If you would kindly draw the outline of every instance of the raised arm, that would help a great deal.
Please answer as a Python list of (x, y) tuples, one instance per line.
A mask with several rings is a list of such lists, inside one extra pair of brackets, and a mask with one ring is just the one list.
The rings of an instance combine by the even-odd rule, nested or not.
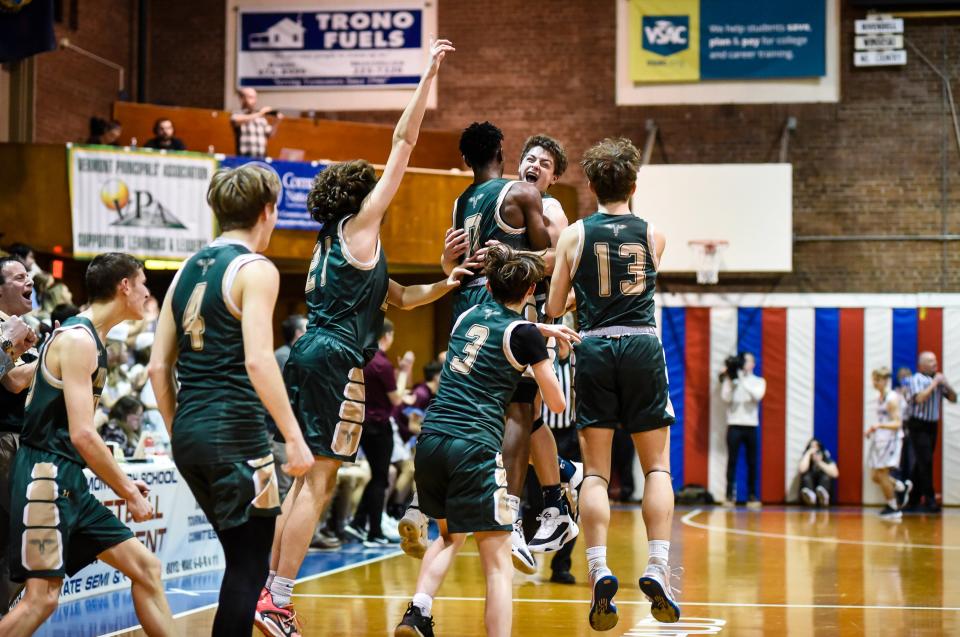
[(405, 286), (391, 279), (389, 283), (388, 294), (388, 303), (401, 309), (408, 310), (419, 306), (428, 304), (440, 298), (460, 285), (460, 278), (471, 273), (467, 268), (455, 267), (447, 278), (432, 284), (424, 284)]
[(572, 277), (570, 261), (571, 257), (576, 251), (576, 245), (579, 238), (576, 223), (563, 231), (556, 249), (556, 261), (552, 276), (546, 311), (547, 316), (558, 318), (566, 312), (568, 295), (572, 287)]
[(394, 131), (391, 151), (382, 174), (376, 185), (363, 202), (358, 215), (347, 224), (346, 229), (351, 241), (359, 243), (364, 252), (368, 246), (371, 254), (375, 248), (383, 218), (400, 184), (411, 154), (417, 141), (426, 106), (429, 90), (444, 58), (447, 53), (455, 50), (448, 40), (437, 40), (431, 44), (429, 64), (418, 85), (411, 100), (403, 112)]
[(312, 466), (314, 459), (304, 440), (298, 423), (292, 411), (280, 371), (273, 350), (273, 338), (272, 319), (279, 288), (279, 272), (271, 262), (262, 259), (251, 262), (240, 269), (231, 292), (237, 300), (242, 312), (241, 324), (246, 368), (252, 385), (285, 439), (289, 462), (282, 469), (293, 477), (303, 475)]
[(176, 339), (176, 327), (172, 309), (172, 301), (178, 277), (176, 277), (165, 297), (159, 316), (148, 369), (149, 375), (157, 402), (157, 407), (160, 412), (169, 435), (171, 435), (176, 410), (177, 386), (174, 373), (178, 355)]

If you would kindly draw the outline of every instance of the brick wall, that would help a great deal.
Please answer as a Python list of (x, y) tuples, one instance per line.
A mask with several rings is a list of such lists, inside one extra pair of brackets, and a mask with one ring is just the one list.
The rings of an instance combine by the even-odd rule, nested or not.
[[(54, 143), (85, 140), (88, 135), (90, 116), (110, 118), (113, 102), (118, 98), (118, 72), (72, 50), (58, 50), (38, 55), (36, 77), (36, 126), (34, 140), (39, 143)], [(69, 38), (72, 43), (106, 59), (124, 66), (127, 93), (135, 96), (134, 82), (136, 27), (135, 0), (82, 0), (77, 3), (76, 30), (70, 28), (69, 3), (65, 3), (65, 18), (63, 24), (56, 25), (56, 38)], [(122, 141), (129, 141), (128, 136), (122, 136)]]
[[(550, 11), (530, 11), (509, 0), (478, 3), (445, 1), (439, 7), (440, 33), (454, 41), (459, 51), (446, 62), (439, 84), (439, 108), (427, 115), (425, 126), (458, 129), (475, 119), (490, 119), (502, 127), (506, 135), (505, 150), (512, 164), (526, 135), (543, 130), (561, 139), (573, 160), (602, 136), (625, 135), (642, 145), (646, 119), (658, 121), (663, 142), (654, 155), (654, 162), (688, 163), (761, 162), (775, 159), (781, 125), (789, 114), (798, 118), (798, 129), (791, 140), (790, 160), (794, 165), (794, 221), (796, 235), (825, 234), (939, 233), (944, 220), (946, 233), (960, 233), (958, 157), (940, 80), (912, 51), (906, 68), (855, 70), (852, 66), (852, 20), (861, 15), (845, 9), (841, 35), (842, 101), (837, 104), (715, 106), (616, 107), (614, 90), (615, 4), (578, 1), (550, 4)], [(761, 291), (874, 292), (960, 291), (960, 243), (883, 242), (879, 243), (796, 243), (793, 273), (782, 277), (724, 277), (720, 288)], [(152, 4), (148, 97), (154, 102), (222, 108), (224, 36), (224, 0), (196, 3), (174, 0)], [(960, 68), (960, 21), (907, 21), (907, 35), (934, 62), (956, 76)], [(395, 122), (397, 112), (323, 113), (322, 93), (317, 93), (320, 116), (385, 123)], [(562, 180), (580, 187), (580, 214), (591, 211), (593, 205), (576, 164)], [(63, 123), (42, 124), (48, 140), (76, 129)], [(690, 277), (667, 277), (663, 284), (673, 290), (688, 289)], [(86, 9), (107, 2), (81, 1), (85, 17), (96, 13)], [(113, 39), (126, 42), (120, 18)]]

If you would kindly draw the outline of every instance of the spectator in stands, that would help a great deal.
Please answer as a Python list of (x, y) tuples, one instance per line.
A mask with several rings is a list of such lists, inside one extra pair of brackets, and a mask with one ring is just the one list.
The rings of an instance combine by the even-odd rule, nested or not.
[[(265, 157), (267, 153), (267, 142), (276, 132), (280, 122), (283, 118), (283, 114), (268, 106), (257, 109), (257, 91), (252, 88), (241, 88), (237, 93), (241, 101), (241, 110), (233, 113), (231, 117), (231, 123), (234, 129), (236, 144), (236, 155), (250, 157)], [(271, 124), (267, 117), (275, 118), (275, 123)]]
[(117, 445), (127, 458), (134, 457), (141, 437), (144, 409), (142, 403), (132, 395), (126, 395), (119, 399), (110, 410), (108, 422), (99, 428), (99, 433), (104, 442)]
[[(287, 317), (281, 325), (284, 342), (274, 353), (278, 366), (282, 371), (289, 357), (291, 348), (298, 339), (306, 332), (307, 320), (303, 315), (295, 314)], [(272, 447), (275, 460), (275, 466), (280, 467), (287, 461), (285, 444), (271, 416), (267, 413), (265, 420), (268, 431), (273, 440)], [(277, 472), (278, 486), (281, 502), (284, 498), (292, 485), (293, 479), (281, 469)]]
[[(36, 262), (33, 249), (29, 245), (21, 243), (14, 243), (7, 247), (7, 252), (12, 256), (19, 258), (24, 265), (30, 277), (34, 278), (39, 274), (43, 272)], [(32, 308), (36, 310), (39, 306), (36, 287), (34, 287), (32, 298)], [(36, 286), (36, 280), (33, 285)]]
[(917, 371), (910, 379), (908, 394), (908, 412), (907, 429), (911, 444), (914, 461), (910, 477), (916, 490), (917, 497), (912, 501), (918, 505), (922, 497), (924, 510), (930, 513), (940, 513), (940, 507), (937, 502), (933, 480), (934, 460), (942, 402), (944, 398), (951, 402), (957, 402), (957, 394), (942, 373), (938, 372), (937, 356), (932, 352), (927, 351), (920, 354), (918, 358)]
[(372, 477), (365, 490), (352, 523), (345, 529), (348, 534), (367, 545), (378, 546), (399, 542), (399, 536), (392, 535), (388, 538), (382, 527), (386, 491), (389, 481), (389, 472), (393, 449), (393, 431), (390, 419), (392, 409), (401, 403), (414, 360), (413, 352), (407, 352), (400, 361), (400, 372), (396, 373), (386, 353), (392, 345), (394, 338), (394, 327), (391, 321), (385, 320), (378, 341), (378, 349), (374, 357), (364, 368), (365, 398), (365, 413), (360, 446), (370, 466)]
[(50, 314), (50, 319), (53, 324), (62, 324), (65, 320), (74, 316), (80, 312), (79, 308), (72, 304), (66, 303), (58, 304)]
[(122, 127), (119, 121), (113, 120), (107, 120), (97, 117), (91, 117), (89, 124), (89, 135), (86, 141), (87, 144), (93, 144), (115, 146), (120, 146), (119, 139), (122, 132)]
[(72, 305), (72, 294), (65, 282), (53, 280), (52, 276), (41, 272), (34, 281), (40, 281), (41, 285), (38, 289), (38, 298), (41, 308), (33, 313), (33, 317), (39, 322), (53, 328), (51, 317), (53, 309), (60, 305)]
[(173, 122), (168, 118), (161, 118), (156, 121), (153, 128), (154, 136), (145, 143), (145, 147), (160, 150), (164, 150), (185, 151), (186, 147), (182, 140), (176, 137)]
[[(8, 586), (9, 576), (7, 553), (10, 501), (9, 475), (13, 460), (19, 447), (19, 436), (23, 426), (25, 405), (28, 389), (37, 367), (38, 352), (31, 347), (20, 355), (15, 367), (0, 380), (0, 609), (6, 610), (14, 590)], [(4, 339), (8, 338), (6, 327), (31, 311), (30, 299), (33, 283), (23, 263), (15, 256), (0, 258), (0, 324), (3, 328)]]
[(736, 500), (735, 479), (740, 447), (745, 447), (748, 476), (747, 488), (748, 494), (747, 507), (758, 508), (761, 504), (758, 497), (757, 468), (759, 413), (759, 404), (765, 394), (766, 384), (764, 379), (754, 374), (756, 362), (753, 353), (744, 352), (730, 357), (725, 361), (726, 369), (720, 374), (721, 386), (721, 398), (727, 405), (726, 411), (727, 431), (726, 437), (728, 453), (726, 479), (725, 505), (732, 505)]
[(100, 405), (105, 409), (110, 410), (120, 398), (132, 394), (134, 388), (128, 377), (128, 350), (124, 340), (109, 340), (107, 344), (108, 370), (107, 378), (100, 399)]
[(800, 484), (800, 491), (801, 501), (808, 506), (814, 506), (829, 507), (833, 484), (839, 475), (839, 470), (828, 449), (826, 449), (818, 439), (814, 438), (808, 444), (799, 462)]

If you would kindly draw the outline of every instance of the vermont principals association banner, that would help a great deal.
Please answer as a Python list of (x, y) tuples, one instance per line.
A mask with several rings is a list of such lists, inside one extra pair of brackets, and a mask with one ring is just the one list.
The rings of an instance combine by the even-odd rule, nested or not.
[(213, 215), (206, 201), (207, 188), (218, 164), (213, 156), (188, 153), (161, 153), (90, 146), (69, 146), (68, 159), (74, 257), (91, 258), (101, 253), (114, 251), (125, 252), (143, 259), (185, 259), (213, 240)]
[(636, 83), (675, 82), (695, 82), (705, 80), (738, 80), (819, 77), (826, 74), (826, 0), (629, 0), (630, 77)]

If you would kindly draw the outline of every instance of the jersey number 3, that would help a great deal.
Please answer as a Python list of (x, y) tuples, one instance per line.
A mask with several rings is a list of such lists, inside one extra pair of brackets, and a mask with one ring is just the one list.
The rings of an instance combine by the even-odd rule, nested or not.
[(489, 336), (489, 327), (478, 324), (473, 324), (466, 333), (467, 338), (471, 340), (464, 348), (465, 358), (454, 357), (451, 362), (451, 370), (460, 374), (469, 375), (476, 361), (479, 351)]
[(194, 287), (184, 311), (182, 319), (182, 328), (185, 333), (190, 335), (191, 347), (194, 351), (202, 351), (204, 346), (203, 337), (205, 330), (205, 322), (201, 313), (202, 303), (207, 285), (206, 281), (198, 284)]

